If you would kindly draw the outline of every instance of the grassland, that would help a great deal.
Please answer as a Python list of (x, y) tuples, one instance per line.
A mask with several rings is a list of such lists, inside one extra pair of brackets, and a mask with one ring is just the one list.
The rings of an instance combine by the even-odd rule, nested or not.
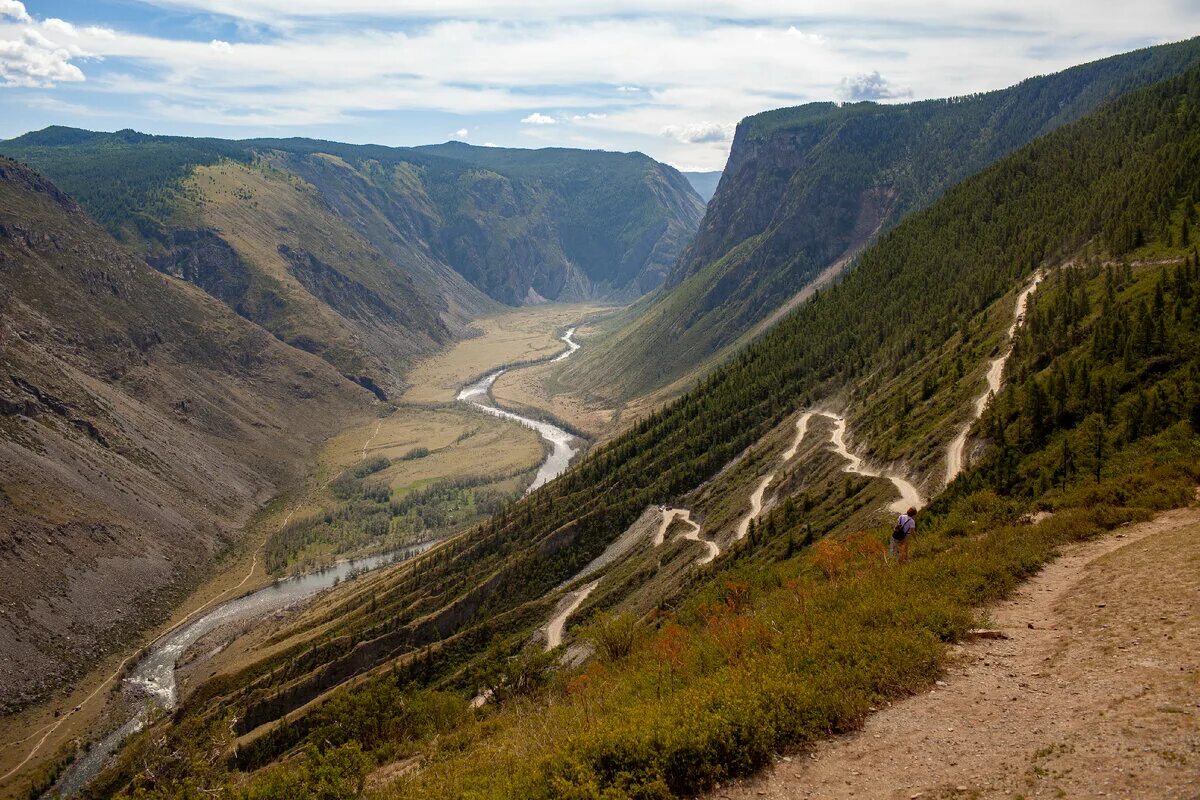
[(477, 336), (460, 341), (447, 350), (418, 362), (405, 378), (410, 386), (402, 399), (409, 403), (444, 403), (453, 401), (459, 389), (469, 381), (503, 365), (540, 360), (554, 355), (565, 348), (559, 337), (563, 329), (573, 326), (585, 317), (598, 313), (603, 308), (592, 304), (554, 304), (516, 308), (475, 320), (472, 325), (478, 332)]
[[(579, 393), (561, 382), (563, 368), (567, 362), (552, 362), (512, 371), (501, 376), (492, 387), (492, 394), (503, 407), (520, 412), (528, 410), (543, 410), (596, 440), (615, 430), (622, 415), (622, 404), (615, 404), (608, 398), (590, 393)], [(596, 324), (585, 324), (578, 327), (572, 338), (584, 348), (591, 346), (598, 331)]]
[(544, 452), (536, 431), (460, 407), (432, 408), (407, 405), (380, 409), (385, 416), (332, 438), (319, 459), (320, 488), (311, 506), (302, 510), (268, 542), (267, 563), (272, 571), (299, 572), (321, 567), (339, 558), (391, 550), (441, 537), (480, 521), (499, 503), (519, 497)]

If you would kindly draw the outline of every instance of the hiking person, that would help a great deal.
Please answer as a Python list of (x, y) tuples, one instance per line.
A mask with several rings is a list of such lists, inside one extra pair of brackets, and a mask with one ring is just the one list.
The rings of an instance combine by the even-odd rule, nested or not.
[(899, 516), (893, 529), (889, 545), (889, 554), (894, 558), (898, 557), (899, 563), (907, 563), (908, 557), (909, 537), (915, 533), (916, 525), (915, 519), (916, 507), (910, 507), (907, 511)]

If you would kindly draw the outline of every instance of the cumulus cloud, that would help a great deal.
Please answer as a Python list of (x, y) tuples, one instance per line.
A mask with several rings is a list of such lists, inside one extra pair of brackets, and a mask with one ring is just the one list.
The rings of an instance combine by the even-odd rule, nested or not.
[(870, 73), (864, 73), (851, 77), (843, 78), (841, 82), (841, 92), (844, 99), (855, 101), (891, 99), (912, 96), (912, 90), (904, 87), (898, 87), (876, 70)]
[(210, 42), (209, 47), (214, 51), (222, 53), (228, 53), (232, 51), (232, 45), (226, 41), (214, 39)]
[(787, 33), (790, 37), (813, 44), (822, 45), (827, 43), (827, 38), (819, 34), (809, 33), (796, 28), (795, 26), (789, 26)]
[(468, 138), (469, 132), (467, 128), (460, 128), (453, 133), (453, 138), (460, 140), (464, 140)]
[(49, 20), (40, 25), (30, 17), (22, 3), (15, 0), (0, 0), (0, 21), (10, 20), (16, 23), (0, 30), (0, 86), (48, 88), (60, 82), (84, 81), (84, 74), (70, 60), (83, 54), (79, 48), (52, 41), (42, 30), (53, 35), (70, 36), (76, 31), (70, 24), (56, 19)]
[(682, 125), (667, 125), (660, 130), (662, 135), (682, 143), (689, 144), (724, 142), (731, 140), (735, 129), (735, 125), (724, 123), (715, 123), (706, 121)]
[[(18, 0), (0, 0), (0, 41), (16, 52), (0, 54), (0, 84), (47, 85), (88, 76), (88, 104), (120, 116), (154, 120), (178, 133), (199, 133), (224, 124), (249, 137), (285, 127), (334, 126), (344, 138), (375, 138), (379, 117), (443, 113), (478, 132), (476, 115), (488, 114), (486, 135), (534, 137), (547, 144), (642, 150), (661, 160), (719, 168), (728, 153), (732, 123), (751, 113), (818, 100), (953, 96), (995, 88), (1128, 49), (1130, 42), (1163, 42), (1200, 26), (1200, 9), (1178, 0), (1072, 0), (1050, 5), (1041, 0), (986, 0), (954, 6), (953, 25), (947, 25), (947, 0), (864, 0), (832, 9), (815, 1), (720, 0), (707, 5), (681, 0), (338, 0), (142, 0), (151, 5), (227, 14), (236, 19), (228, 48), (192, 27), (173, 31), (109, 29), (32, 19)], [(412, 144), (403, 119), (386, 136)], [(24, 38), (32, 30), (51, 43)]]
[(19, 22), (31, 23), (32, 19), (27, 12), (22, 2), (15, 0), (0, 0), (0, 19), (7, 18), (14, 19)]

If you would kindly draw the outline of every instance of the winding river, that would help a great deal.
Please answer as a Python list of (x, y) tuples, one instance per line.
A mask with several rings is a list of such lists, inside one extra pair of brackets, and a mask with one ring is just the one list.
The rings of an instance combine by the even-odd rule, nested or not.
[[(143, 701), (126, 722), (79, 755), (44, 797), (69, 797), (75, 795), (97, 774), (126, 738), (142, 729), (155, 709), (173, 710), (178, 701), (176, 666), (180, 657), (203, 636), (225, 624), (259, 618), (308, 600), (317, 593), (353, 576), (414, 557), (435, 544), (431, 542), (419, 546), (380, 555), (345, 561), (320, 571), (285, 579), (239, 598), (221, 604), (194, 620), (170, 632), (154, 642), (134, 666), (124, 681), (127, 688)], [(531, 492), (563, 473), (578, 450), (573, 435), (551, 424), (527, 418), (491, 405), (491, 385), (508, 369), (500, 369), (466, 387), (458, 394), (457, 399), (495, 416), (533, 428), (551, 447), (527, 492)], [(566, 359), (581, 347), (573, 339), (574, 327), (560, 337), (568, 349), (545, 361), (554, 362)], [(580, 592), (579, 603), (586, 597), (586, 592)], [(371, 438), (378, 434), (379, 424)]]
[(176, 662), (187, 650), (203, 636), (225, 624), (261, 617), (309, 599), (317, 593), (353, 576), (413, 557), (433, 546), (432, 542), (400, 551), (341, 562), (324, 570), (280, 580), (264, 588), (217, 606), (205, 614), (154, 642), (125, 678), (125, 685), (143, 700), (140, 708), (122, 725), (78, 757), (60, 778), (47, 796), (73, 796), (97, 773), (125, 739), (143, 728), (153, 708), (171, 710), (177, 705)]
[[(495, 381), (509, 370), (505, 368), (491, 373), (462, 389), (457, 395), (457, 399), (491, 415), (519, 423), (536, 431), (550, 446), (550, 450), (526, 492), (531, 493), (559, 475), (564, 471), (578, 452), (574, 435), (552, 424), (528, 418), (498, 407), (493, 403), (490, 392)], [(560, 338), (567, 344), (568, 349), (547, 361), (551, 363), (562, 361), (574, 354), (581, 346), (572, 339), (576, 328), (570, 328)]]

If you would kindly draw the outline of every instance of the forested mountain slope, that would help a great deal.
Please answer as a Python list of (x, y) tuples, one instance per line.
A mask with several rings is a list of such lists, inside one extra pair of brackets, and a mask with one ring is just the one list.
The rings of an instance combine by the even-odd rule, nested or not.
[(328, 417), (366, 414), (373, 398), (318, 358), (284, 345), (192, 285), (162, 275), (130, 255), (64, 193), (26, 167), (0, 157), (0, 546), (5, 551), (0, 563), (0, 710), (10, 711), (80, 675), (154, 621), (161, 620), (231, 544), (252, 511), (301, 473), (316, 444), (329, 434)]
[[(973, 605), (1001, 594), (1051, 556), (1056, 545), (1188, 499), (1200, 474), (1200, 271), (1194, 246), (1200, 189), (1200, 70), (1195, 70), (1134, 93), (1021, 149), (906, 219), (864, 252), (843, 282), (816, 297), (684, 396), (597, 450), (564, 476), (421, 560), (354, 586), (273, 634), (261, 659), (200, 688), (167, 731), (140, 738), (97, 791), (127, 788), (167, 797), (187, 786), (234, 785), (249, 798), (303, 791), (336, 775), (350, 789), (375, 765), (403, 759), (416, 773), (384, 790), (387, 797), (636, 797), (690, 794), (765, 763), (780, 747), (853, 726), (871, 705), (927, 685), (938, 674), (939, 642), (962, 635), (973, 622)], [(705, 493), (779, 453), (801, 409), (849, 411), (851, 444), (866, 455), (878, 439), (898, 461), (942, 446), (951, 436), (991, 356), (1012, 316), (1011, 298), (1038, 268), (1049, 272), (1022, 328), (1004, 390), (976, 431), (977, 464), (933, 502), (912, 568), (880, 571), (879, 482), (831, 468), (829, 449), (809, 444), (758, 526), (705, 567), (691, 567), (667, 585), (663, 575), (697, 558), (683, 535), (601, 573), (596, 603), (578, 609), (581, 620), (656, 586), (648, 616), (595, 622), (596, 665), (558, 679), (533, 632), (550, 614), (572, 577), (660, 503), (703, 502)], [(190, 753), (235, 747), (231, 771), (196, 768)], [(481, 685), (496, 687), (497, 711), (471, 712), (466, 702)], [(1044, 527), (1017, 524), (1035, 502), (1058, 512)], [(355, 675), (358, 685), (328, 692)]]
[(829, 282), (862, 246), (912, 211), (929, 204), (953, 184), (1026, 143), (1093, 110), (1122, 93), (1181, 72), (1200, 61), (1200, 40), (1195, 39), (1116, 56), (1047, 76), (1029, 79), (1007, 89), (965, 97), (891, 105), (818, 103), (766, 112), (740, 122), (719, 190), (710, 202), (696, 237), (678, 261), (660, 293), (633, 308), (624, 327), (564, 369), (564, 382), (617, 397), (630, 397), (669, 384), (744, 336), (813, 281)]
[(403, 383), (400, 372), (411, 360), (464, 333), (466, 320), (500, 304), (600, 298), (629, 299), (657, 287), (698, 224), (704, 206), (681, 174), (642, 155), (552, 149), (525, 151), (452, 144), (412, 149), (349, 145), (302, 139), (229, 141), (50, 128), (1, 143), (0, 150), (47, 173), (135, 252), (162, 271), (190, 280), (289, 344), (321, 356), (346, 375), (387, 396)]

